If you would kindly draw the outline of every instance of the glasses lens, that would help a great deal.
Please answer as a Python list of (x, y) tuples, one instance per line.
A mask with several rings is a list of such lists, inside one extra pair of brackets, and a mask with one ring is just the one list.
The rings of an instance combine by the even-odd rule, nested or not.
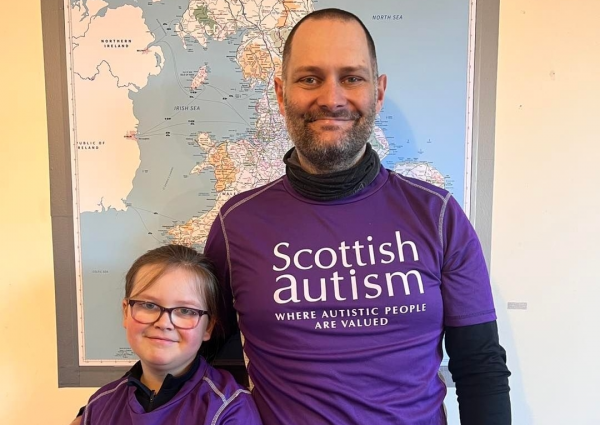
[(190, 329), (196, 327), (198, 323), (200, 318), (200, 314), (195, 310), (187, 308), (181, 307), (173, 310), (171, 316), (173, 325), (179, 328), (186, 329)]
[(132, 315), (135, 320), (141, 323), (148, 324), (156, 322), (159, 317), (161, 313), (160, 307), (155, 304), (148, 302), (136, 302), (132, 307)]

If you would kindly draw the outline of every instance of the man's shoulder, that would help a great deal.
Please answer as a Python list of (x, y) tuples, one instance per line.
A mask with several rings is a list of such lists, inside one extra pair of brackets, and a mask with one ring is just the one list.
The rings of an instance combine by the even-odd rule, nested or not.
[(403, 191), (412, 192), (425, 198), (432, 197), (437, 198), (443, 201), (448, 199), (450, 192), (445, 189), (422, 180), (416, 178), (405, 176), (394, 171), (388, 170), (389, 174), (389, 179), (391, 183), (402, 188)]
[(232, 197), (225, 202), (221, 209), (221, 214), (226, 214), (239, 207), (243, 206), (249, 202), (260, 202), (266, 198), (260, 195), (269, 193), (283, 187), (282, 182), (283, 176), (275, 180), (259, 187), (248, 190), (232, 196)]

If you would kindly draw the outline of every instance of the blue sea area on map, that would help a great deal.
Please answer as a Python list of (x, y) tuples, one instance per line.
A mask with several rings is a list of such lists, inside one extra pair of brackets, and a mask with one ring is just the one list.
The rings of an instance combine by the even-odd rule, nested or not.
[[(189, 174), (194, 167), (205, 160), (205, 153), (196, 143), (197, 133), (208, 132), (214, 141), (237, 140), (246, 137), (252, 120), (253, 104), (251, 93), (247, 90), (243, 92), (241, 74), (236, 65), (228, 57), (235, 53), (236, 44), (209, 42), (206, 52), (200, 45), (186, 41), (193, 51), (184, 50), (180, 37), (166, 37), (156, 45), (160, 45), (166, 58), (164, 68), (160, 74), (149, 79), (148, 85), (138, 92), (130, 95), (134, 105), (134, 113), (139, 121), (137, 136), (141, 154), (141, 163), (134, 180), (134, 187), (126, 200), (132, 206), (151, 213), (157, 212), (172, 225), (172, 221), (185, 222), (191, 217), (200, 215), (201, 209), (206, 208), (212, 196), (211, 170), (198, 174)], [(190, 88), (191, 78), (183, 75), (194, 75), (206, 62), (209, 70), (207, 83), (194, 92)], [(229, 97), (230, 93), (245, 93), (242, 97)], [(156, 225), (149, 225), (156, 231)], [(158, 226), (166, 224), (162, 220)]]
[[(166, 238), (158, 236), (168, 226), (184, 223), (192, 217), (202, 215), (214, 202), (214, 172), (210, 169), (200, 174), (189, 174), (194, 167), (205, 160), (205, 152), (197, 146), (196, 140), (198, 132), (207, 132), (215, 142), (227, 140), (234, 141), (248, 137), (254, 123), (254, 105), (264, 90), (262, 86), (251, 87), (243, 81), (240, 69), (233, 60), (244, 33), (240, 32), (226, 41), (218, 42), (209, 40), (206, 49), (190, 37), (186, 37), (185, 42), (176, 34), (174, 25), (162, 25), (156, 31), (156, 45), (161, 47), (165, 58), (164, 68), (159, 75), (150, 78), (146, 87), (136, 93), (131, 93), (135, 115), (139, 121), (137, 136), (141, 154), (141, 163), (134, 180), (134, 187), (127, 199), (128, 205), (138, 211), (149, 230), (156, 235), (157, 242), (169, 242)], [(206, 66), (208, 73), (207, 82), (195, 90), (190, 89), (191, 79), (202, 66)], [(150, 14), (155, 8), (147, 7), (145, 14)]]
[[(121, 211), (111, 209), (101, 212), (87, 212), (80, 215), (81, 228), (86, 230), (81, 233), (81, 250), (82, 272), (85, 278), (84, 293), (85, 335), (92, 335), (85, 342), (87, 360), (114, 359), (117, 351), (115, 347), (127, 348), (128, 344), (122, 329), (122, 318), (121, 301), (124, 297), (125, 275), (129, 267), (138, 256), (154, 246), (152, 238), (148, 236), (144, 224), (135, 210)], [(110, 304), (97, 302), (99, 300), (111, 300)]]
[(375, 124), (382, 128), (390, 146), (390, 151), (386, 157), (382, 159), (382, 164), (388, 168), (393, 168), (394, 164), (398, 162), (409, 161), (415, 160), (418, 156), (416, 145), (414, 142), (414, 136), (410, 125), (402, 111), (392, 97), (388, 96), (385, 100), (383, 107)]

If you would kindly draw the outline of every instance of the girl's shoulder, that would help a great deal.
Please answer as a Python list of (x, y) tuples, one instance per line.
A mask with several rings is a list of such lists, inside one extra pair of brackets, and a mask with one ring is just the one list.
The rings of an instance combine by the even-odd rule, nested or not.
[(107, 411), (112, 411), (116, 410), (121, 411), (125, 411), (127, 406), (128, 393), (127, 376), (107, 384), (98, 389), (90, 398), (85, 408), (83, 415), (84, 423), (89, 423), (92, 417), (96, 419), (101, 416)]
[(203, 379), (210, 387), (213, 392), (221, 397), (222, 396), (227, 399), (233, 396), (237, 396), (241, 394), (250, 395), (250, 391), (246, 388), (238, 383), (230, 372), (207, 365), (206, 371), (203, 377)]
[(127, 386), (128, 379), (127, 377), (123, 377), (111, 382), (99, 388), (90, 398), (88, 404), (126, 390)]

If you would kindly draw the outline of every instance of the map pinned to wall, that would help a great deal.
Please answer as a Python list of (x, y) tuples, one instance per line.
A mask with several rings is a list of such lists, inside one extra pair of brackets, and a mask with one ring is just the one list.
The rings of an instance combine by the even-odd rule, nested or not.
[(219, 208), (234, 194), (266, 184), (284, 174), (283, 155), (291, 146), (275, 97), (273, 81), (280, 71), (282, 46), (293, 25), (312, 10), (338, 6), (357, 14), (369, 29), (377, 46), (379, 72), (389, 75), (386, 99), (370, 141), (387, 168), (450, 190), (465, 210), (469, 210), (470, 105), (470, 73), (472, 26), (469, 1), (424, 1), (392, 0), (369, 2), (356, 1), (282, 0), (66, 0), (65, 7), (71, 124), (72, 169), (79, 307), (80, 365), (128, 364), (135, 360), (122, 329), (121, 301), (124, 295), (124, 277), (131, 263), (144, 252), (165, 243), (183, 243), (201, 249)]

